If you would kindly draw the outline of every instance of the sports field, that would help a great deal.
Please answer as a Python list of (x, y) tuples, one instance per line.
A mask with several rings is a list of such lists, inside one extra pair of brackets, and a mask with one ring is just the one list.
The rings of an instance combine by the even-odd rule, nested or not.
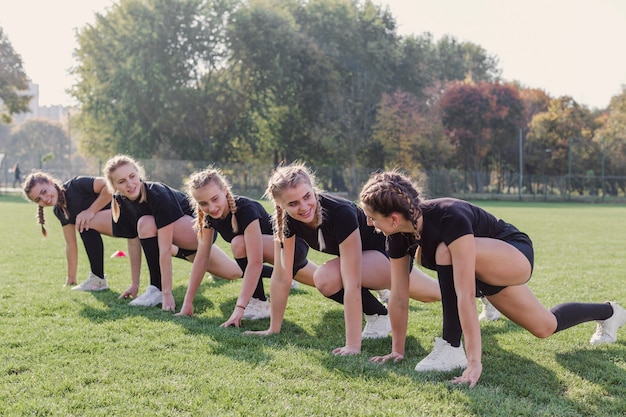
[[(393, 366), (368, 363), (369, 356), (389, 353), (391, 339), (364, 341), (362, 354), (355, 357), (333, 357), (331, 350), (344, 344), (343, 310), (341, 306), (321, 296), (315, 289), (302, 286), (291, 294), (281, 334), (263, 338), (242, 335), (242, 329), (217, 327), (231, 314), (241, 283), (205, 279), (196, 298), (196, 317), (176, 317), (157, 308), (131, 307), (117, 296), (129, 286), (130, 274), (127, 258), (104, 259), (111, 290), (97, 293), (82, 293), (63, 288), (66, 271), (62, 230), (49, 208), (46, 212), (49, 237), (44, 240), (35, 221), (36, 206), (17, 197), (0, 196), (0, 416), (13, 416), (519, 416), (623, 416), (626, 409), (626, 327), (613, 345), (591, 346), (588, 341), (596, 326), (592, 322), (581, 325), (542, 341), (505, 319), (481, 324), (483, 339), (483, 376), (474, 390), (447, 382), (459, 372), (417, 374), (412, 368), (432, 349), (434, 337), (441, 335), (440, 304), (411, 302), (406, 360)], [(479, 202), (482, 206), (528, 233), (535, 243), (536, 267), (529, 285), (547, 307), (566, 301), (617, 301), (626, 306), (626, 206)], [(178, 309), (182, 304), (191, 264), (177, 259), (174, 263), (174, 293)], [(126, 247), (125, 240), (105, 238), (105, 256)], [(87, 277), (88, 265), (82, 246), (79, 251), (79, 281)], [(245, 323), (243, 329), (266, 329), (269, 320)], [(147, 268), (143, 265), (141, 292), (148, 283)], [(314, 252), (310, 258), (320, 264), (325, 258)]]

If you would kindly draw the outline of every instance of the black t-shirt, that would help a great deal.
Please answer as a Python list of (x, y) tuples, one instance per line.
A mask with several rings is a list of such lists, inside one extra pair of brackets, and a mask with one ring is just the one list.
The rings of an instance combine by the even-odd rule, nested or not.
[(258, 202), (249, 198), (240, 196), (235, 196), (235, 202), (237, 209), (235, 216), (238, 226), (238, 232), (233, 232), (232, 227), (232, 213), (229, 212), (227, 216), (223, 219), (215, 219), (205, 215), (205, 228), (212, 228), (219, 233), (226, 242), (231, 242), (233, 238), (239, 235), (243, 235), (245, 230), (249, 224), (258, 219), (262, 235), (273, 235), (270, 216), (262, 205)]
[[(62, 186), (64, 191), (69, 219), (66, 219), (62, 209), (58, 206), (54, 206), (53, 211), (55, 215), (60, 221), (62, 226), (70, 224), (75, 224), (77, 215), (90, 207), (99, 196), (94, 190), (94, 185), (95, 177), (91, 177), (77, 176), (65, 182)], [(102, 210), (109, 209), (111, 204), (107, 204)]]
[[(326, 253), (339, 256), (339, 245), (358, 228), (361, 236), (362, 250), (377, 250), (385, 254), (385, 237), (380, 233), (376, 232), (375, 228), (367, 225), (367, 220), (363, 210), (351, 201), (325, 193), (319, 193), (318, 197), (322, 210), (322, 223), (319, 227), (314, 229), (303, 223), (288, 216), (286, 217), (285, 232), (285, 237), (297, 236), (305, 240), (311, 248)], [(320, 243), (318, 239), (318, 229), (322, 232), (325, 247), (320, 249)]]
[(195, 218), (195, 213), (189, 203), (187, 195), (164, 184), (155, 182), (145, 181), (146, 201), (140, 203), (141, 197), (133, 201), (119, 194), (114, 195), (120, 207), (120, 217), (118, 222), (113, 222), (113, 235), (118, 237), (133, 238), (138, 237), (137, 228), (137, 222), (139, 218), (145, 215), (150, 215), (154, 216), (156, 225), (158, 229), (166, 226), (174, 222), (185, 215), (189, 215)]
[(500, 234), (508, 225), (483, 209), (465, 201), (452, 198), (442, 198), (424, 201), (420, 207), (422, 211), (423, 221), (423, 229), (421, 233), (421, 239), (417, 242), (413, 234), (403, 233), (394, 234), (387, 237), (387, 248), (390, 258), (401, 258), (407, 255), (414, 257), (418, 246), (421, 246), (421, 255), (420, 264), (429, 269), (435, 270), (436, 265), (435, 258), (435, 252), (438, 245), (443, 242), (448, 245), (460, 237), (469, 234), (480, 237), (498, 238)]

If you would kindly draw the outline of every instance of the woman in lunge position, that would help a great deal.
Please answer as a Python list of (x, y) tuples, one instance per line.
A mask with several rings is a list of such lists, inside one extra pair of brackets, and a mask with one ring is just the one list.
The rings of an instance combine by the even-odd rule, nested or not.
[[(408, 316), (406, 291), (410, 266), (417, 254), (417, 262), (427, 268), (437, 271), (442, 298), (443, 316), (443, 333), (441, 338), (436, 338), (433, 351), (415, 366), (416, 371), (448, 371), (458, 368), (465, 368), (461, 375), (454, 379), (454, 383), (467, 383), (474, 388), (482, 373), (480, 329), (475, 304), (475, 295), (484, 295), (501, 313), (539, 338), (546, 338), (557, 332), (584, 322), (597, 321), (597, 329), (589, 342), (593, 344), (616, 342), (618, 329), (626, 322), (626, 311), (615, 302), (599, 303), (567, 303), (558, 305), (549, 310), (542, 306), (526, 284), (533, 270), (534, 252), (530, 238), (516, 228), (471, 203), (451, 198), (424, 200), (408, 177), (394, 171), (373, 175), (361, 190), (360, 201), (369, 223), (387, 235), (387, 242), (391, 263), (392, 283), (390, 305), (392, 317), (392, 352), (388, 355), (371, 358), (375, 363), (403, 359)], [(463, 334), (467, 357), (460, 342)]]
[[(90, 272), (88, 278), (78, 286), (73, 287), (73, 290), (86, 291), (98, 291), (108, 289), (108, 285), (104, 271), (104, 247), (101, 234), (112, 236), (112, 224), (110, 207), (111, 195), (107, 189), (105, 178), (84, 176), (75, 177), (63, 183), (46, 172), (36, 171), (29, 174), (23, 183), (23, 191), (27, 198), (39, 206), (38, 219), (43, 235), (48, 236), (45, 227), (44, 207), (53, 207), (53, 212), (61, 223), (66, 246), (67, 274), (65, 285), (77, 285), (78, 249), (76, 234), (77, 230), (81, 238), (90, 264)], [(128, 239), (128, 249), (133, 280), (139, 278), (141, 262), (141, 250), (138, 239)]]
[[(227, 327), (231, 325), (239, 327), (242, 319), (257, 319), (270, 317), (270, 307), (265, 296), (262, 277), (271, 278), (272, 268), (263, 263), (274, 264), (274, 251), (272, 233), (271, 217), (260, 203), (247, 197), (234, 195), (226, 179), (218, 169), (208, 168), (191, 175), (187, 183), (187, 192), (192, 198), (191, 203), (195, 206), (196, 216), (196, 223), (195, 227), (198, 232), (199, 244), (191, 274), (188, 289), (179, 315), (193, 315), (193, 300), (204, 275), (205, 265), (213, 247), (213, 242), (218, 233), (225, 241), (230, 243), (233, 255), (238, 264), (244, 272), (242, 287), (233, 312), (230, 317), (222, 326)], [(313, 286), (313, 274), (317, 266), (306, 259), (308, 247), (303, 240), (297, 244), (297, 259), (293, 267), (294, 278), (300, 282)]]
[[(334, 349), (333, 353), (339, 355), (360, 354), (362, 338), (386, 338), (391, 330), (387, 309), (370, 291), (390, 288), (389, 262), (386, 254), (384, 237), (371, 226), (367, 226), (364, 212), (352, 202), (318, 190), (312, 173), (304, 165), (294, 164), (278, 168), (270, 178), (266, 195), (275, 203), (275, 259), (283, 259), (284, 264), (276, 263), (270, 288), (271, 306), (270, 329), (254, 334), (269, 334), (279, 332), (283, 321), (292, 276), (290, 266), (293, 261), (296, 238), (303, 238), (311, 248), (337, 257), (326, 262), (315, 271), (314, 282), (318, 290), (325, 296), (343, 304), (346, 333), (345, 346)], [(436, 281), (416, 269), (411, 275), (410, 297), (425, 302), (440, 300), (440, 293)], [(361, 333), (362, 313), (366, 318), (366, 325)]]
[[(133, 238), (138, 237), (146, 259), (150, 275), (150, 284), (143, 294), (131, 301), (130, 305), (155, 306), (162, 303), (162, 310), (175, 311), (175, 302), (172, 292), (172, 244), (178, 248), (176, 257), (192, 261), (198, 246), (197, 236), (193, 228), (193, 219), (194, 213), (185, 194), (162, 183), (145, 181), (143, 168), (129, 156), (119, 155), (110, 159), (105, 165), (104, 171), (109, 187), (114, 194), (111, 206), (111, 212), (113, 220), (113, 235), (122, 237)], [(217, 247), (212, 250), (206, 268), (207, 272), (225, 279), (235, 279), (242, 276), (242, 272), (238, 265)], [(139, 286), (138, 277), (121, 296), (123, 298), (136, 297)]]

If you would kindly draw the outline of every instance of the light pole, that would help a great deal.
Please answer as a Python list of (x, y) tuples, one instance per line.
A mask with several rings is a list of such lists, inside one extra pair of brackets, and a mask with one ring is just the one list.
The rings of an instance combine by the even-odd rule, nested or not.
[(601, 201), (604, 202), (606, 192), (605, 183), (605, 138), (606, 137), (602, 136), (602, 148), (601, 169), (601, 180), (602, 196)]

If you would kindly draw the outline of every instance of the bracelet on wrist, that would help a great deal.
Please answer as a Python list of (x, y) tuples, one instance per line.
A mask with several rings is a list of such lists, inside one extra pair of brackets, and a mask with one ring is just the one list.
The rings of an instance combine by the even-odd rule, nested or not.
[(241, 308), (245, 310), (246, 306), (239, 304), (238, 305), (237, 303), (236, 308)]

